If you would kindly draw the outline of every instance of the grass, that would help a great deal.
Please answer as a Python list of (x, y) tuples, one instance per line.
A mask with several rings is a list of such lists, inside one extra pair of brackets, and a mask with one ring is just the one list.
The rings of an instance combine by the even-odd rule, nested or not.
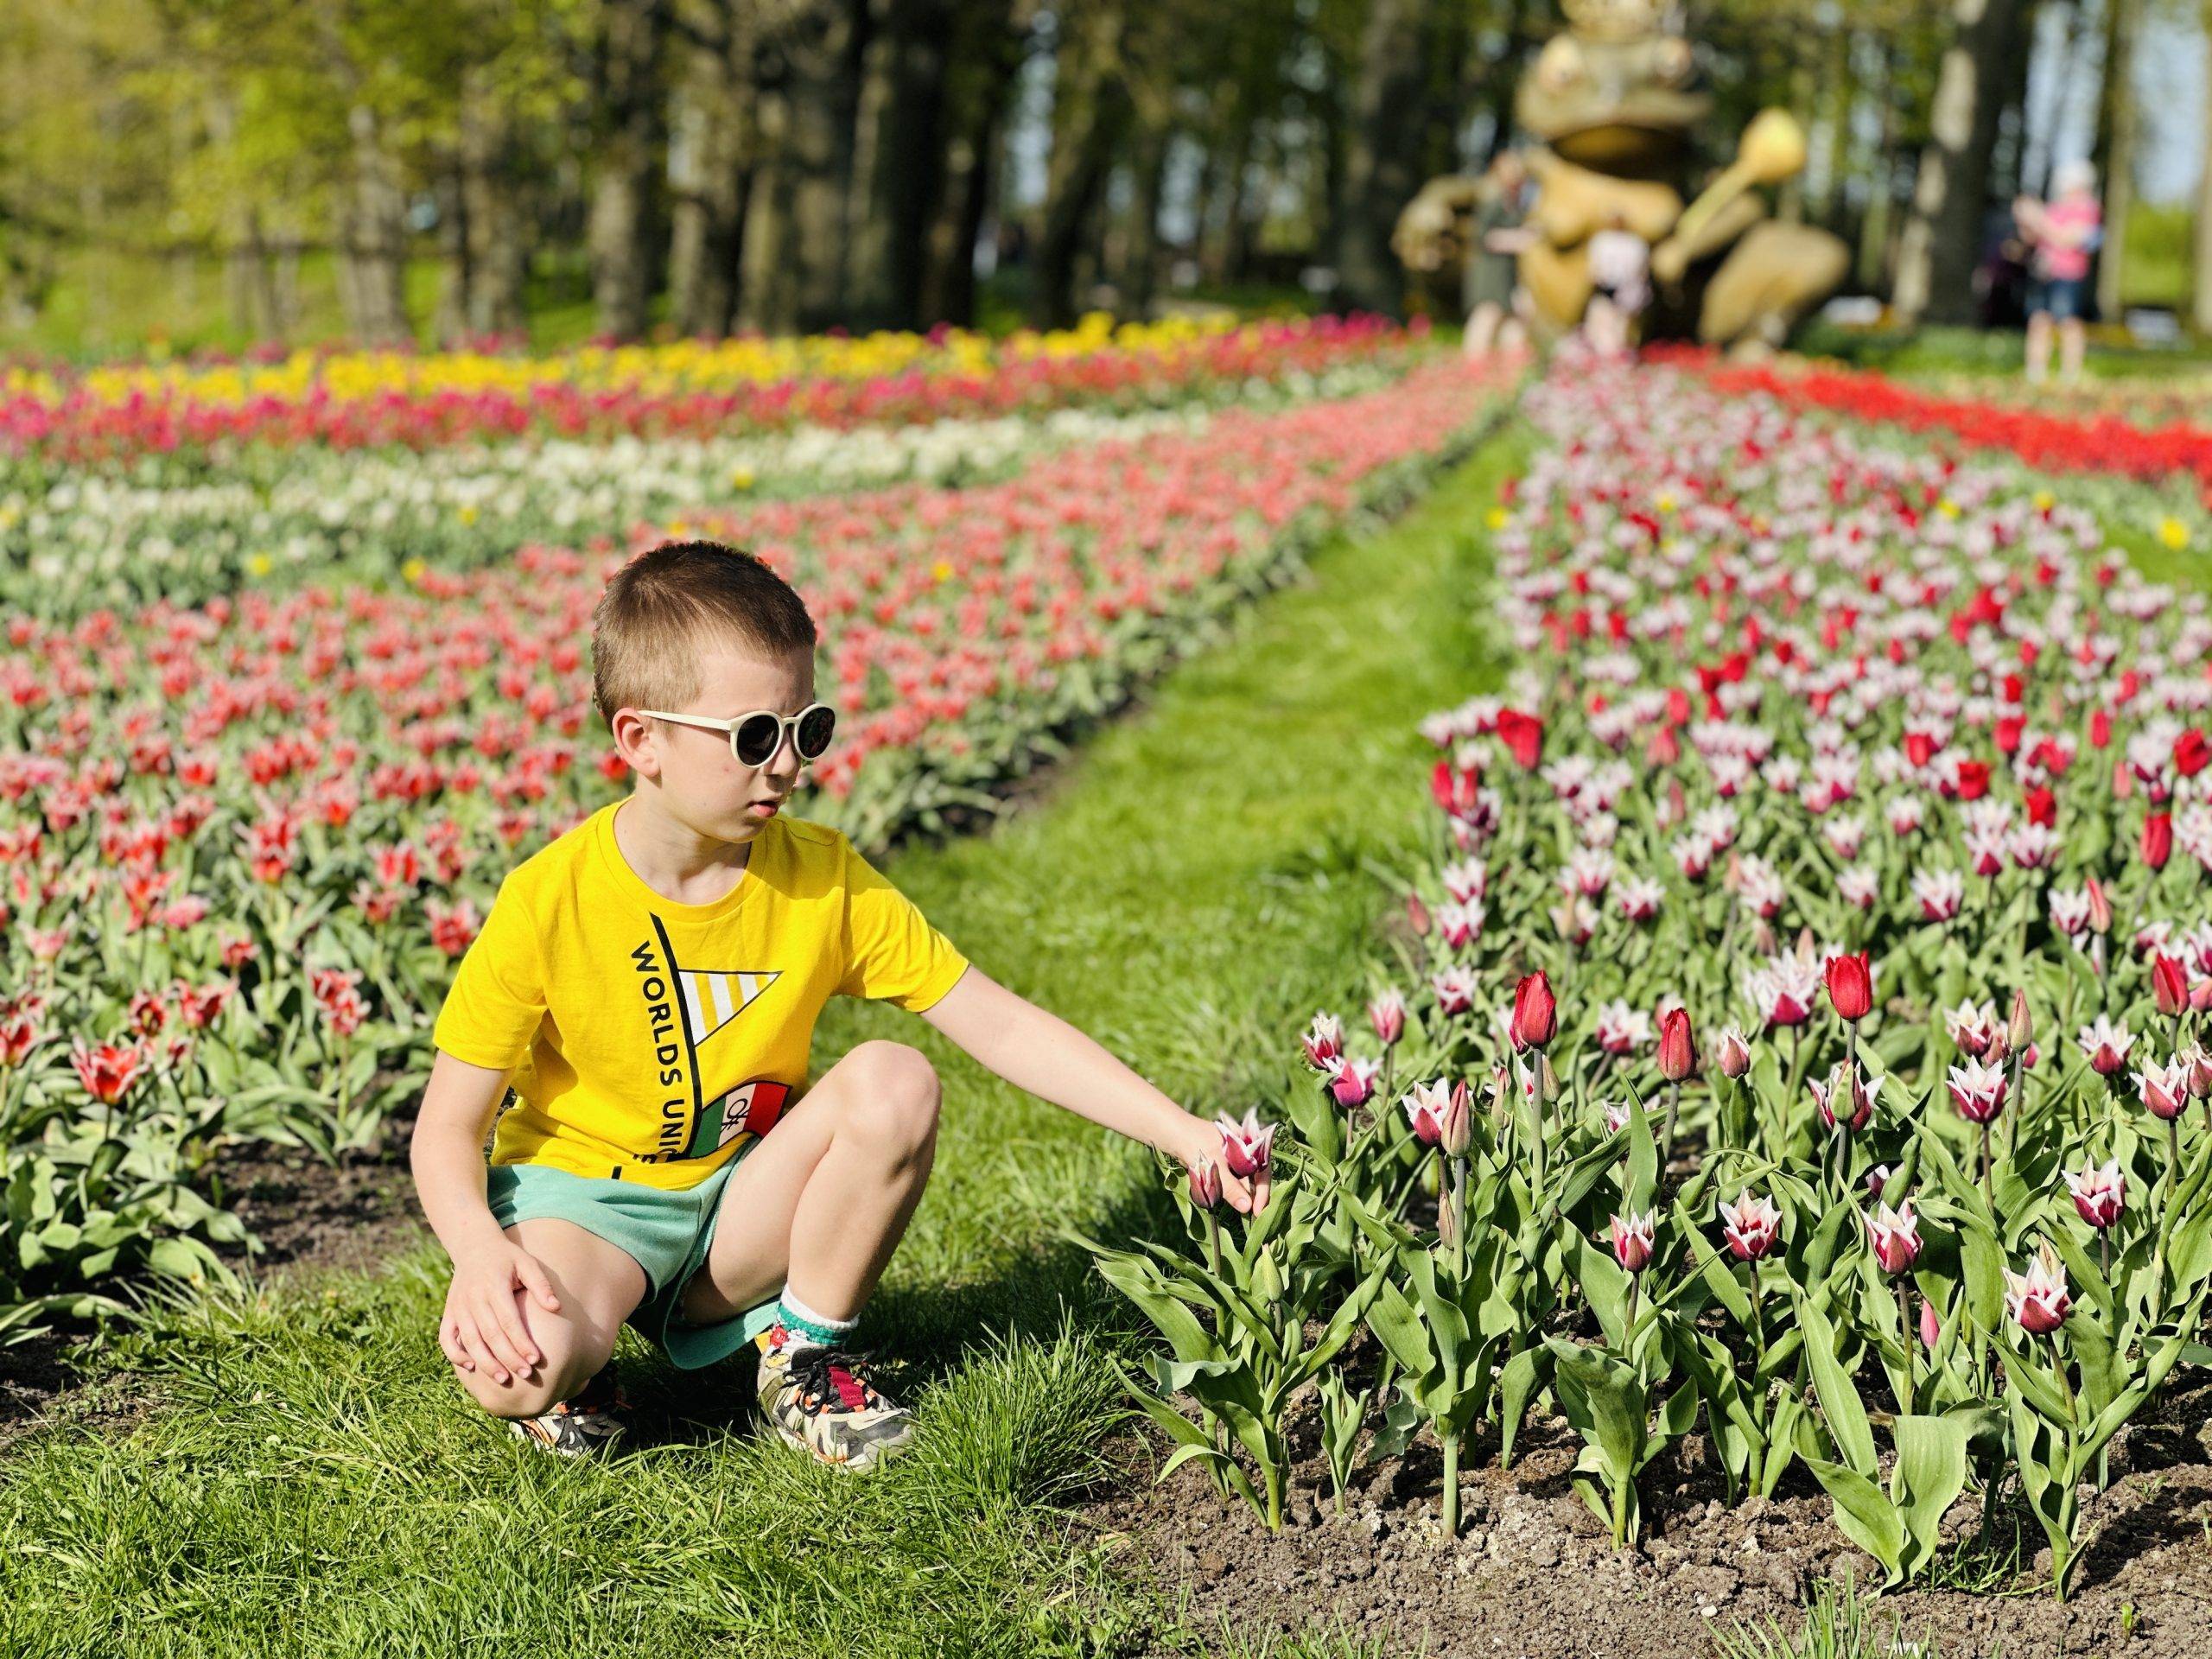
[(1894, 1613), (1883, 1619), (1876, 1614), (1851, 1583), (1821, 1580), (1801, 1629), (1794, 1633), (1770, 1621), (1763, 1626), (1742, 1625), (1716, 1633), (1716, 1643), (1723, 1659), (1939, 1659), (1940, 1649), (1932, 1640), (1912, 1640), (1901, 1634), (1901, 1619)]
[[(948, 1101), (935, 1178), (862, 1335), (902, 1363), (924, 1427), (914, 1453), (867, 1481), (817, 1470), (749, 1433), (741, 1365), (679, 1377), (625, 1333), (621, 1361), (639, 1414), (639, 1446), (613, 1466), (572, 1468), (519, 1446), (465, 1400), (434, 1344), (443, 1256), (427, 1243), (378, 1274), (172, 1306), (101, 1351), (99, 1369), (137, 1373), (153, 1408), (126, 1433), (73, 1406), (0, 1457), (0, 1650), (13, 1654), (410, 1654), (479, 1646), (537, 1654), (764, 1649), (846, 1656), (1106, 1654), (1148, 1632), (1182, 1652), (1208, 1650), (1159, 1601), (1116, 1575), (1065, 1506), (1099, 1477), (1101, 1448), (1126, 1416), (1108, 1359), (1131, 1338), (1123, 1311), (1057, 1231), (1063, 1222), (1124, 1237), (1164, 1213), (1151, 1154), (984, 1074), (923, 1023), (882, 1005), (836, 1002), (817, 1031), (823, 1055), (880, 1034), (917, 1043), (939, 1067)], [(1242, 1109), (1287, 1083), (1298, 1031), (1318, 1006), (1351, 1008), (1384, 904), (1374, 874), (1419, 855), (1425, 817), (1417, 719), (1474, 690), (1484, 668), (1475, 619), (1482, 515), (1520, 454), (1511, 437), (1492, 442), (1395, 528), (1322, 550), (1307, 580), (1272, 597), (1066, 764), (1038, 800), (986, 836), (903, 851), (892, 874), (985, 971), (1082, 1026), (1193, 1109)]]

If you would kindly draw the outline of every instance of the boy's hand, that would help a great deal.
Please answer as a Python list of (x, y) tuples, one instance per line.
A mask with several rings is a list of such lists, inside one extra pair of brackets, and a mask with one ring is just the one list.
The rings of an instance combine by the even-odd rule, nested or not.
[(1263, 1165), (1249, 1178), (1237, 1176), (1230, 1170), (1224, 1154), (1221, 1130), (1215, 1125), (1192, 1115), (1173, 1147), (1165, 1148), (1188, 1167), (1208, 1162), (1213, 1166), (1224, 1199), (1238, 1213), (1253, 1214), (1264, 1209), (1269, 1198), (1271, 1185), (1267, 1167)]
[(440, 1328), (440, 1344), (450, 1361), (461, 1370), (485, 1370), (498, 1384), (505, 1386), (514, 1376), (529, 1381), (543, 1357), (529, 1335), (520, 1304), (521, 1294), (528, 1294), (550, 1312), (561, 1307), (543, 1265), (518, 1245), (504, 1237), (457, 1258)]

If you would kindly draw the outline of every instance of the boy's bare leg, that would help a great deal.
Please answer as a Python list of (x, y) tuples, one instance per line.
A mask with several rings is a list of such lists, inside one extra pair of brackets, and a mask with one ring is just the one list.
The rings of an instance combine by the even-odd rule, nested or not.
[(647, 1287), (643, 1269), (627, 1252), (569, 1221), (541, 1217), (505, 1229), (505, 1234), (543, 1264), (562, 1306), (550, 1312), (531, 1297), (518, 1294), (518, 1307), (539, 1359), (522, 1374), (508, 1371), (503, 1382), (488, 1366), (455, 1371), (467, 1389), (488, 1413), (503, 1417), (536, 1417), (579, 1392), (611, 1357), (621, 1324), (643, 1300)]
[(904, 1044), (874, 1040), (857, 1046), (819, 1077), (801, 1102), (738, 1164), (723, 1192), (711, 1254), (688, 1286), (682, 1306), (684, 1317), (700, 1324), (728, 1319), (775, 1297), (789, 1281), (792, 1295), (826, 1318), (841, 1320), (856, 1315), (890, 1259), (923, 1192), (933, 1157), (939, 1097), (938, 1080), (924, 1055)]
[(2041, 384), (2047, 375), (2051, 344), (2052, 322), (2050, 314), (2042, 310), (2031, 314), (2028, 321), (2025, 347), (2025, 378), (2030, 384)]

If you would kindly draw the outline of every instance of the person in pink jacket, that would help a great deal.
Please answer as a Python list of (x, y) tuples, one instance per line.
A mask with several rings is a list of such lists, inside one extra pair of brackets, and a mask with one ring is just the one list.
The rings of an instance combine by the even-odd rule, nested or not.
[(2072, 385), (2080, 379), (2086, 345), (2083, 321), (2091, 257), (2102, 239), (2101, 216), (2094, 168), (2085, 161), (2063, 163), (2053, 174), (2054, 200), (2047, 204), (2024, 195), (2015, 201), (2015, 218), (2032, 245), (2025, 371), (2031, 384), (2041, 384), (2047, 377), (2054, 321), (2061, 345), (2061, 384)]

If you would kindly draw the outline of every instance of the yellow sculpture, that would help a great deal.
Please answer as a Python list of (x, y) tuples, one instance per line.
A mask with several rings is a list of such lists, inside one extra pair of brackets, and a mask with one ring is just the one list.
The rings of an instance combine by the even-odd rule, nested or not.
[[(1580, 322), (1592, 295), (1586, 254), (1590, 237), (1611, 225), (1650, 244), (1649, 268), (1656, 296), (1643, 331), (1747, 351), (1779, 346), (1793, 324), (1840, 283), (1848, 268), (1848, 250), (1838, 238), (1817, 227), (1770, 219), (1755, 189), (1790, 179), (1805, 165), (1805, 140), (1797, 122), (1779, 109), (1763, 111), (1744, 130), (1736, 158), (1686, 207), (1681, 189), (1689, 166), (1691, 140), (1712, 109), (1688, 41), (1662, 30), (1654, 0), (1563, 0), (1569, 29), (1548, 42), (1516, 90), (1516, 120), (1536, 143), (1527, 156), (1537, 188), (1517, 269), (1538, 321), (1562, 330)], [(1417, 275), (1456, 267), (1456, 257), (1481, 257), (1464, 227), (1483, 186), (1460, 175), (1431, 181), (1402, 212), (1393, 243), (1403, 264)]]

